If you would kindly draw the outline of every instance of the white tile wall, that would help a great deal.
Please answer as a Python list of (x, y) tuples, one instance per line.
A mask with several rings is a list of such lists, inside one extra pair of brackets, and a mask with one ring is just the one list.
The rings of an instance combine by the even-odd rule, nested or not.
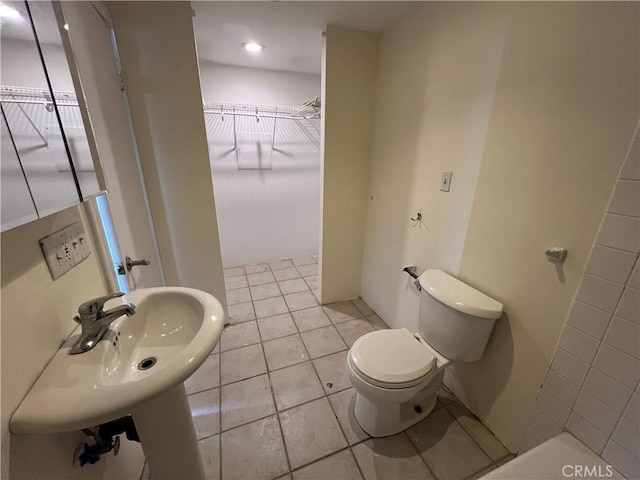
[(640, 148), (637, 136), (631, 146), (610, 201), (575, 298), (568, 315), (546, 378), (538, 395), (535, 408), (531, 412), (520, 452), (533, 447), (564, 429), (569, 431), (630, 479), (640, 478), (640, 260)]

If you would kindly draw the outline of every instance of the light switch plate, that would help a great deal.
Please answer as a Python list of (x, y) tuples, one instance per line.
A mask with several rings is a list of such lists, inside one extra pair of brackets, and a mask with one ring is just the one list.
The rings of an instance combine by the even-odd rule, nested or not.
[(441, 182), (440, 187), (440, 191), (447, 192), (451, 191), (450, 190), (450, 186), (452, 177), (452, 171), (448, 171), (450, 172), (442, 172)]
[(88, 257), (91, 252), (82, 224), (78, 222), (68, 227), (40, 240), (40, 243), (52, 277), (54, 280), (58, 278)]

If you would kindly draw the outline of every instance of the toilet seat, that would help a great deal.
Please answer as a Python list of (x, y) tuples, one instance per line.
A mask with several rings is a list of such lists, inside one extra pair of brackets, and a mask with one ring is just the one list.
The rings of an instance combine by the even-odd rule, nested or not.
[(417, 384), (434, 369), (438, 361), (428, 348), (424, 345), (406, 329), (379, 330), (367, 334), (356, 340), (350, 350), (349, 362), (356, 371), (373, 384), (381, 387), (392, 388), (406, 388)]

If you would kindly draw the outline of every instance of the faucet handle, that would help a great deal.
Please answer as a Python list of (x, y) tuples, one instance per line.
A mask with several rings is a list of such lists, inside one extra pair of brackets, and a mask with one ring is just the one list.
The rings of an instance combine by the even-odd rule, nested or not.
[(99, 312), (101, 312), (106, 302), (110, 300), (116, 298), (121, 297), (125, 294), (122, 292), (119, 292), (95, 298), (81, 304), (78, 308), (78, 312), (81, 318), (88, 316), (97, 316)]

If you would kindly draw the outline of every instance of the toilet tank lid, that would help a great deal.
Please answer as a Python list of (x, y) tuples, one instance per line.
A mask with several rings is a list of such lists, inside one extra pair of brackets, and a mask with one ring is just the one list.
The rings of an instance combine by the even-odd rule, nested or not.
[(502, 314), (504, 305), (479, 291), (462, 282), (454, 277), (440, 270), (427, 270), (420, 275), (419, 280), (421, 286), (424, 291), (440, 302), (456, 310), (469, 315), (481, 318), (492, 319), (498, 319)]

